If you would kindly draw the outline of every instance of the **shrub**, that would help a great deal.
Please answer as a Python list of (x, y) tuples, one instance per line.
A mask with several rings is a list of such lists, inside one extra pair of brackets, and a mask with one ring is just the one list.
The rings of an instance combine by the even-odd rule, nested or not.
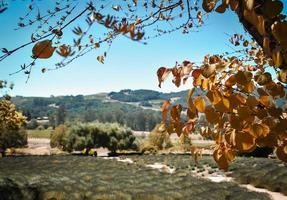
[(36, 119), (32, 119), (27, 123), (26, 128), (32, 130), (37, 128), (38, 127), (38, 123)]
[(147, 140), (143, 143), (141, 149), (142, 153), (148, 154), (149, 153), (154, 153), (158, 150), (166, 149), (172, 147), (172, 143), (171, 142), (170, 137), (164, 125), (165, 124), (157, 124), (153, 130), (152, 130), (148, 136)]
[(172, 147), (172, 143), (171, 142), (170, 137), (164, 125), (163, 124), (159, 124), (155, 126), (155, 127), (150, 133), (148, 137), (148, 141), (151, 145), (156, 147), (160, 150)]
[(179, 138), (179, 141), (178, 141), (181, 147), (184, 151), (190, 151), (192, 145), (191, 140), (191, 138), (186, 134), (181, 134)]
[(154, 146), (146, 142), (147, 143), (143, 143), (143, 145), (141, 147), (141, 153), (148, 155), (149, 154), (156, 154), (158, 150), (157, 147)]
[(37, 130), (45, 130), (45, 127), (43, 125), (39, 125), (37, 128)]
[(51, 141), (51, 146), (62, 146), (64, 150), (72, 151), (74, 150), (81, 151), (84, 149), (88, 150), (94, 148), (103, 147), (107, 148), (114, 154), (117, 150), (136, 149), (137, 147), (135, 140), (135, 137), (130, 129), (122, 126), (116, 123), (92, 123), (84, 124), (80, 123), (72, 126), (68, 130), (62, 126), (56, 128), (55, 132), (52, 136)]
[(61, 125), (57, 127), (56, 127), (54, 131), (52, 132), (51, 136), (50, 145), (52, 148), (57, 147), (63, 150), (65, 150), (67, 145), (67, 138), (68, 134), (67, 131), (67, 127), (65, 125)]

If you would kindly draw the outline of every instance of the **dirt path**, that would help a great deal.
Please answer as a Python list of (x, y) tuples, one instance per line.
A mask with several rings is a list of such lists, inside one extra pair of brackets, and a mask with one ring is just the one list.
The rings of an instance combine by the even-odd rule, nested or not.
[(42, 138), (28, 138), (28, 147), (26, 148), (19, 148), (15, 150), (15, 153), (19, 154), (32, 155), (51, 155), (51, 150), (52, 150), (50, 146), (50, 139)]

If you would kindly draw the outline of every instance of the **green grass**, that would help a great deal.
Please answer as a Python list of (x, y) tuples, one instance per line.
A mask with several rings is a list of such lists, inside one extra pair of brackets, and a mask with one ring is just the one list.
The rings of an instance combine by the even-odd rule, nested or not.
[[(84, 199), (147, 200), (170, 200), (181, 199), (204, 200), (221, 200), (230, 199), (234, 200), (249, 199), (265, 200), (270, 199), (266, 194), (261, 193), (251, 192), (244, 188), (239, 187), (237, 184), (228, 182), (214, 183), (208, 180), (199, 178), (192, 175), (189, 166), (194, 166), (193, 161), (187, 156), (176, 156), (168, 155), (166, 156), (129, 156), (136, 162), (132, 164), (119, 162), (114, 160), (105, 160), (101, 158), (78, 156), (49, 156), (43, 157), (39, 156), (21, 157), (8, 157), (0, 159), (0, 192), (2, 199), (53, 199), (57, 200), (62, 199), (75, 199), (79, 200)], [(153, 163), (156, 161), (179, 167), (173, 174), (165, 173), (144, 166), (149, 163)]]
[(27, 132), (29, 138), (50, 138), (50, 137), (52, 130), (27, 130), (28, 134)]

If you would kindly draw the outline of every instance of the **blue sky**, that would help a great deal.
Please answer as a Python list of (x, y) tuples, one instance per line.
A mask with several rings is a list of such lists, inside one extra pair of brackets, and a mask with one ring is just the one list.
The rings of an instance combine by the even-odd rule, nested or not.
[[(100, 64), (96, 59), (98, 54), (94, 51), (80, 58), (65, 68), (43, 74), (41, 72), (41, 67), (52, 67), (52, 64), (60, 60), (56, 54), (51, 59), (38, 62), (34, 68), (30, 80), (25, 84), (26, 76), (22, 73), (10, 76), (8, 74), (17, 70), (21, 64), (29, 62), (32, 45), (13, 55), (0, 63), (0, 78), (15, 83), (15, 87), (12, 93), (13, 95), (36, 96), (64, 95), (93, 94), (101, 92), (117, 91), (123, 89), (151, 89), (165, 92), (182, 90), (192, 87), (189, 81), (186, 86), (176, 88), (171, 82), (169, 78), (159, 89), (156, 74), (157, 69), (162, 66), (173, 66), (177, 60), (180, 62), (184, 60), (201, 61), (205, 54), (220, 53), (232, 50), (228, 45), (228, 37), (225, 33), (231, 34), (236, 33), (244, 33), (243, 29), (234, 13), (229, 11), (222, 15), (216, 13), (209, 15), (204, 27), (200, 28), (198, 32), (184, 35), (179, 32), (163, 36), (159, 38), (149, 40), (147, 45), (131, 41), (124, 37), (120, 37), (114, 41), (106, 59), (105, 64)], [(29, 41), (32, 29), (25, 29), (18, 31), (13, 30), (17, 24), (17, 19), (25, 13), (29, 1), (19, 1), (10, 3), (9, 9), (0, 15), (1, 32), (0, 47), (10, 49), (14, 48), (25, 42)]]

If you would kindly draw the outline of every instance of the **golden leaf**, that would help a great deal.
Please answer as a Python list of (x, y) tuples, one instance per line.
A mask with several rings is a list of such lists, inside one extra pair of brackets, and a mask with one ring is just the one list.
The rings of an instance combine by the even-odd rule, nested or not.
[(256, 26), (259, 33), (263, 36), (265, 35), (265, 21), (263, 16), (262, 15), (258, 15), (257, 18), (258, 18), (258, 22)]
[(225, 82), (225, 86), (227, 87), (231, 87), (236, 84), (236, 76), (235, 75), (231, 75)]
[(265, 53), (265, 54), (270, 55), (271, 55), (270, 45), (270, 41), (268, 37), (264, 37), (263, 40), (263, 49)]
[(282, 65), (283, 61), (283, 57), (279, 48), (275, 48), (274, 50), (273, 48), (272, 55), (272, 59), (276, 67), (280, 67)]
[(254, 0), (244, 0), (245, 4), (245, 6), (248, 10), (252, 10), (254, 5)]
[(229, 131), (224, 134), (225, 141), (231, 146), (234, 147), (235, 145), (235, 137), (236, 131), (237, 130), (233, 129)]
[(201, 96), (197, 96), (195, 99), (194, 104), (196, 108), (199, 112), (204, 112), (205, 110), (205, 101), (203, 97)]
[(225, 155), (228, 161), (230, 161), (230, 162), (235, 160), (236, 154), (237, 153), (233, 150), (228, 148), (228, 149), (225, 150)]
[(245, 104), (246, 102), (246, 98), (239, 93), (238, 92), (235, 96), (235, 97), (238, 101), (240, 104)]
[(257, 15), (253, 9), (252, 10), (244, 9), (243, 15), (246, 20), (251, 24), (255, 26), (258, 24), (258, 19)]
[(249, 151), (255, 147), (255, 139), (250, 133), (242, 131), (238, 131), (237, 133), (236, 131), (235, 138), (235, 145), (238, 150), (243, 151)]
[(199, 78), (194, 79), (193, 84), (194, 87), (201, 86), (202, 80), (201, 82), (202, 79), (200, 74)]
[(221, 99), (221, 101), (214, 105), (215, 109), (223, 113), (231, 111), (230, 110), (230, 103), (228, 99), (224, 97)]
[(281, 70), (278, 74), (278, 80), (283, 83), (287, 83), (287, 70), (285, 69), (283, 70)]
[(260, 96), (259, 98), (259, 102), (266, 107), (269, 107), (270, 103), (270, 96), (263, 95), (265, 96)]
[(215, 160), (219, 167), (220, 168), (224, 170), (225, 171), (227, 171), (228, 170), (229, 162), (225, 154), (225, 152), (224, 152), (220, 149), (216, 149), (213, 153), (214, 160)]
[(261, 136), (265, 137), (269, 134), (270, 130), (268, 126), (264, 124), (260, 124), (256, 123), (254, 124), (250, 127), (249, 132), (251, 134), (256, 138)]
[(243, 86), (243, 91), (248, 93), (252, 93), (254, 91), (255, 87), (254, 83), (255, 82), (251, 81), (249, 82)]
[(207, 13), (212, 11), (215, 7), (217, 2), (217, 0), (203, 0), (202, 7), (203, 8), (206, 13), (207, 11)]
[(209, 80), (207, 79), (202, 79), (201, 89), (203, 90), (207, 90), (209, 87)]
[(212, 104), (214, 105), (221, 101), (221, 97), (222, 99), (220, 92), (217, 90), (209, 90), (206, 95)]

